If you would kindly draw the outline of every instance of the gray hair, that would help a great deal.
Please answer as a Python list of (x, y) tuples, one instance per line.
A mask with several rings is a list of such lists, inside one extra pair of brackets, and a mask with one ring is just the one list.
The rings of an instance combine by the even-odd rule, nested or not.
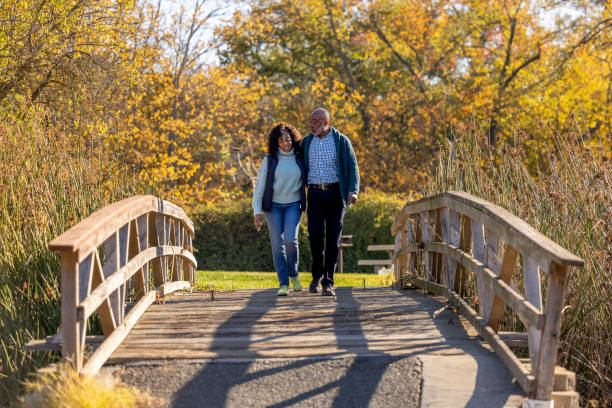
[(312, 116), (316, 114), (323, 114), (328, 122), (330, 121), (330, 115), (328, 111), (326, 109), (322, 108), (317, 108), (311, 113), (311, 117)]

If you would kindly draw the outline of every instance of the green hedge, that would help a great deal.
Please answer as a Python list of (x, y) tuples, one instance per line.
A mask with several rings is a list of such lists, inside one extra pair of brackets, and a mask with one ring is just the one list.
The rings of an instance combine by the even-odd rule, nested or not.
[[(194, 244), (199, 270), (232, 270), (273, 271), (274, 268), (266, 223), (259, 232), (254, 227), (250, 199), (247, 198), (205, 208), (192, 215), (196, 230)], [(360, 259), (384, 258), (387, 253), (367, 252), (367, 246), (375, 244), (392, 244), (393, 240), (390, 234), (390, 227), (397, 213), (405, 202), (397, 197), (372, 193), (360, 195), (358, 203), (349, 208), (345, 217), (343, 235), (353, 235), (354, 246), (344, 249), (344, 272), (372, 272), (372, 267), (358, 267), (356, 262)], [(299, 239), (300, 260), (299, 267), (300, 271), (310, 271), (311, 258), (306, 225), (305, 213), (300, 226)]]

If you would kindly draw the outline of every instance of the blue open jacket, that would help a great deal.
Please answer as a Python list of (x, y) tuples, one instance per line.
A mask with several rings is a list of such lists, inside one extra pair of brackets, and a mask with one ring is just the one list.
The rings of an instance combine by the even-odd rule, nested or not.
[[(338, 169), (337, 169), (341, 194), (344, 206), (346, 206), (349, 193), (359, 193), (359, 179), (360, 181), (358, 166), (354, 151), (348, 137), (338, 131), (337, 129), (330, 127), (334, 141), (336, 150)], [(302, 140), (302, 148), (306, 170), (307, 174), (309, 170), (309, 150), (311, 141), (314, 136), (311, 132)]]

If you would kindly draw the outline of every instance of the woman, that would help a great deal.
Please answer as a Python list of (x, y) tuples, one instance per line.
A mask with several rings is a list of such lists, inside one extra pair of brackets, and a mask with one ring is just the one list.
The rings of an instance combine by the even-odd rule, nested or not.
[(278, 296), (286, 296), (289, 291), (289, 279), (295, 292), (301, 291), (302, 287), (298, 278), (298, 231), (301, 213), (306, 208), (306, 198), (305, 193), (306, 175), (303, 161), (299, 153), (299, 147), (300, 136), (299, 131), (287, 123), (280, 123), (273, 128), (268, 137), (268, 148), (267, 155), (261, 163), (253, 196), (252, 204), (254, 211), (254, 226), (259, 230), (262, 223), (262, 211), (265, 216), (268, 226), (274, 263), (280, 286)]

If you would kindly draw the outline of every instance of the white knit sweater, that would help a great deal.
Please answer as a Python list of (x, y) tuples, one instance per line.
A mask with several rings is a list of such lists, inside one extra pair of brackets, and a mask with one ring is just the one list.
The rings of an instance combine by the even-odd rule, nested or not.
[[(301, 171), (295, 160), (295, 154), (293, 149), (289, 152), (284, 152), (279, 149), (278, 154), (278, 162), (274, 177), (272, 201), (275, 203), (284, 204), (300, 201), (301, 197), (300, 193), (301, 183)], [(258, 172), (257, 180), (253, 195), (252, 205), (255, 215), (262, 213), (262, 202), (268, 170), (268, 162), (267, 157), (263, 159)]]

